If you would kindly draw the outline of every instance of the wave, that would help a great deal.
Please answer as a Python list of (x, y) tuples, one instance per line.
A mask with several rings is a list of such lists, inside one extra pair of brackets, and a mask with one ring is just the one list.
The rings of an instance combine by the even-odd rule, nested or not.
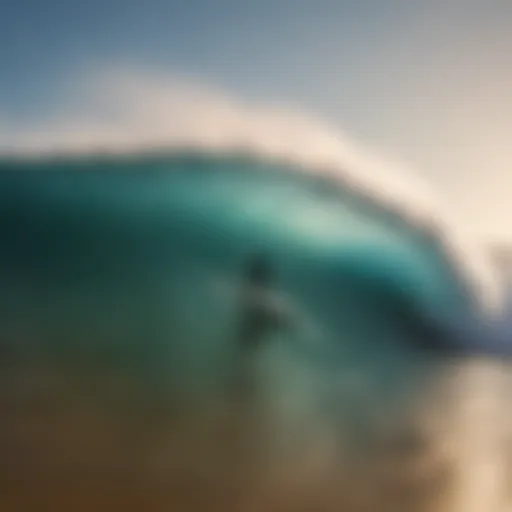
[(3, 134), (0, 153), (4, 155), (4, 167), (10, 158), (36, 161), (56, 155), (81, 157), (76, 164), (70, 162), (69, 169), (83, 169), (80, 159), (91, 160), (108, 155), (109, 165), (120, 170), (132, 167), (128, 161), (143, 158), (146, 152), (169, 153), (187, 151), (215, 155), (245, 154), (257, 159), (289, 165), (294, 170), (324, 177), (334, 182), (342, 189), (349, 189), (386, 208), (438, 241), (484, 307), (493, 310), (499, 307), (504, 293), (499, 277), (488, 255), (488, 249), (464, 221), (460, 219), (414, 174), (398, 165), (389, 163), (357, 145), (339, 130), (297, 110), (244, 103), (207, 88), (194, 86), (176, 77), (143, 75), (129, 70), (110, 70), (80, 78), (80, 87), (69, 95), (72, 99), (62, 112), (17, 131)]
[[(398, 503), (386, 493), (395, 488), (419, 489), (407, 510), (424, 510), (425, 496), (439, 480), (458, 493), (459, 510), (479, 512), (501, 499), (502, 436), (501, 369), (478, 361), (476, 369), (460, 359), (451, 360), (449, 337), (461, 332), (467, 343), (475, 334), (473, 301), (456, 269), (423, 225), (413, 223), (401, 211), (334, 177), (287, 160), (224, 151), (166, 152), (4, 159), (0, 165), (0, 350), (0, 377), (7, 380), (1, 399), (16, 406), (5, 409), (3, 443), (16, 446), (9, 471), (36, 471), (38, 466), (59, 482), (71, 468), (81, 474), (121, 475), (135, 470), (139, 482), (156, 474), (158, 479), (190, 480), (192, 487), (207, 490), (197, 479), (209, 459), (217, 487), (225, 476), (252, 498), (243, 481), (244, 470), (257, 472), (256, 480), (289, 498), (301, 493), (316, 503), (337, 504), (339, 509), (360, 510), (349, 501), (367, 494), (369, 486), (396, 511)], [(270, 294), (244, 300), (244, 276), (256, 254), (270, 265)], [(239, 321), (244, 311), (273, 319), (256, 352), (250, 352), (255, 326)], [(49, 404), (31, 425), (39, 437), (23, 431), (34, 404)], [(442, 457), (456, 476), (447, 476), (437, 459)], [(52, 457), (38, 456), (43, 445), (50, 448)], [(479, 348), (484, 352), (490, 340), (482, 335)], [(443, 453), (446, 443), (455, 448), (455, 456)], [(263, 494), (261, 510), (268, 510), (269, 497)], [(239, 510), (236, 504), (220, 506), (222, 510)], [(220, 438), (217, 427), (232, 433)], [(468, 344), (469, 354), (476, 355), (476, 346)], [(354, 477), (362, 487), (352, 490)], [(411, 478), (410, 464), (419, 469)]]
[[(274, 499), (306, 501), (346, 510), (362, 510), (361, 498), (374, 498), (368, 509), (390, 505), (390, 509), (424, 510), (435, 494), (466, 512), (498, 509), (504, 468), (502, 388), (505, 378), (497, 364), (451, 359), (446, 339), (459, 332), (467, 341), (478, 332), (481, 348), (491, 343), (470, 321), (478, 316), (473, 299), (485, 308), (498, 302), (499, 287), (483, 250), (423, 186), (352, 146), (344, 136), (298, 114), (245, 105), (200, 90), (124, 75), (102, 81), (100, 103), (109, 111), (45, 121), (39, 127), (9, 135), (0, 164), (0, 335), (3, 423), (1, 444), (11, 447), (9, 472), (20, 472), (27, 482), (44, 480), (26, 471), (45, 472), (45, 482), (62, 484), (64, 474), (99, 475), (117, 495), (114, 482), (131, 471), (135, 481), (185, 481), (214, 502), (216, 495), (204, 481), (211, 479), (216, 490), (227, 481), (249, 499), (260, 499), (254, 510), (268, 510)], [(249, 352), (256, 326), (238, 321), (244, 311), (273, 321), (256, 353)], [(243, 293), (247, 266), (273, 293)], [(270, 270), (254, 272), (254, 255), (270, 263)], [(223, 503), (218, 510), (240, 510), (240, 503)], [(166, 505), (184, 496), (171, 488)], [(247, 488), (245, 477), (263, 488)], [(395, 490), (406, 489), (402, 503)]]

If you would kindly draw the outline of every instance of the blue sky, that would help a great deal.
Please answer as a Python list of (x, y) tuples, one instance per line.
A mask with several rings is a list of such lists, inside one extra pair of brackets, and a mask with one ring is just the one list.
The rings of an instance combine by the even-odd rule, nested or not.
[(90, 0), (86, 2), (55, 0), (1, 0), (0, 7), (0, 118), (9, 128), (41, 118), (58, 106), (65, 83), (84, 70), (96, 66), (137, 66), (145, 72), (167, 70), (188, 76), (201, 83), (212, 84), (246, 98), (291, 104), (324, 116), (361, 140), (414, 165), (437, 183), (450, 198), (456, 199), (465, 213), (471, 214), (476, 203), (498, 236), (512, 231), (502, 220), (510, 210), (508, 196), (512, 191), (512, 156), (509, 150), (512, 127), (512, 75), (508, 58), (512, 45), (512, 4), (495, 0), (400, 1), (396, 0), (265, 0), (255, 1), (215, 0), (144, 0)]
[[(241, 89), (246, 94), (295, 95), (302, 100), (310, 96), (315, 104), (322, 87), (310, 90), (317, 74), (321, 73), (320, 81), (346, 67), (353, 73), (361, 63), (376, 53), (384, 40), (394, 39), (396, 9), (383, 8), (378, 2), (356, 3), (294, 0), (251, 2), (224, 0), (213, 2), (205, 0), (132, 2), (119, 0), (82, 2), (54, 0), (50, 2), (4, 2), (0, 26), (1, 69), (5, 71), (5, 90), (2, 102), (18, 115), (52, 99), (52, 92), (62, 79), (85, 64), (108, 61), (128, 61), (167, 67), (212, 78)], [(32, 98), (36, 89), (40, 99)]]

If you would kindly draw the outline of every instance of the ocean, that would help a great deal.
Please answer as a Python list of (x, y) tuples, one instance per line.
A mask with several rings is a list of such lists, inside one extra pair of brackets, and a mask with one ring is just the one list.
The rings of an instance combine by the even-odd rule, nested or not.
[(372, 195), (321, 173), (308, 173), (294, 163), (244, 155), (186, 151), (153, 154), (4, 158), (0, 162), (0, 363), (2, 422), (0, 437), (4, 458), (0, 504), (2, 510), (31, 510), (31, 503), (39, 503), (37, 510), (145, 510), (303, 511), (307, 510), (500, 512), (506, 492), (506, 425), (503, 410), (508, 358), (512, 349), (498, 338), (463, 272), (435, 231), (424, 227)]

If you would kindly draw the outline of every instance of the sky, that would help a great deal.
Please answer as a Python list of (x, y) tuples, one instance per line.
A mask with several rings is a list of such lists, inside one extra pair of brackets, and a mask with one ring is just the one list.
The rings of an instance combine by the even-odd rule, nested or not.
[(319, 116), (380, 153), (403, 162), (432, 182), (472, 225), (491, 240), (512, 240), (512, 154), (508, 138), (512, 132), (512, 75), (508, 54), (512, 44), (512, 3), (495, 0), (353, 0), (257, 0), (180, 0), (90, 0), (86, 2), (71, 0), (1, 0), (0, 5), (0, 139), (37, 125), (44, 126), (44, 121), (66, 106), (74, 108), (69, 96), (82, 94), (88, 77), (100, 69), (135, 68), (141, 77), (168, 73), (187, 78), (188, 82), (221, 90), (244, 100), (286, 105)]

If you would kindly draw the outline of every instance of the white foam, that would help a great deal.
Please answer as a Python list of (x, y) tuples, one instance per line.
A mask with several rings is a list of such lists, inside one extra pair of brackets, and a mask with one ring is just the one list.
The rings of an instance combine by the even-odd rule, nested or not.
[(390, 164), (360, 148), (340, 131), (293, 109), (274, 108), (237, 102), (218, 92), (193, 86), (173, 76), (154, 76), (124, 70), (97, 73), (79, 81), (80, 85), (65, 107), (52, 117), (38, 122), (25, 129), (0, 131), (0, 153), (37, 157), (54, 153), (91, 154), (99, 152), (117, 154), (135, 153), (152, 148), (181, 149), (185, 148), (218, 153), (243, 152), (259, 157), (295, 164), (307, 172), (325, 174), (391, 208), (419, 228), (428, 230), (442, 241), (450, 256), (466, 278), (485, 309), (493, 311), (502, 303), (503, 291), (484, 242), (440, 202), (433, 191), (412, 172)]

